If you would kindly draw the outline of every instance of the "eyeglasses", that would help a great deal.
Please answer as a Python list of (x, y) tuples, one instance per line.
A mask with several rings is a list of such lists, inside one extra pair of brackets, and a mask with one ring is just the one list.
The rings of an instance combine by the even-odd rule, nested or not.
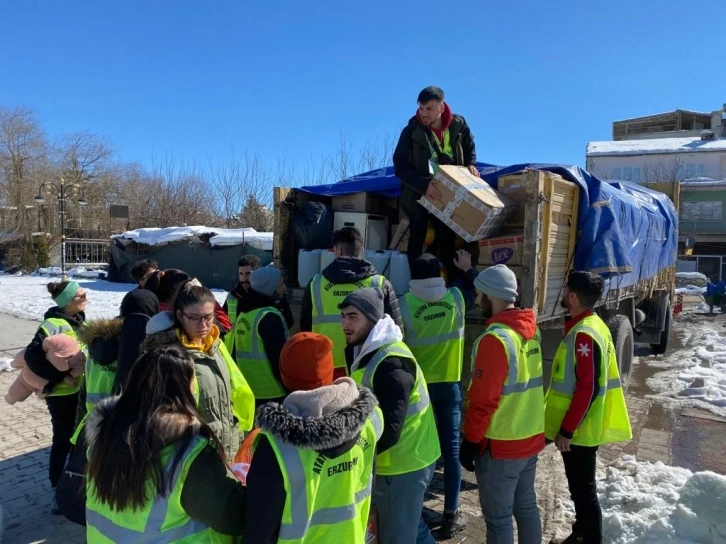
[(181, 312), (184, 316), (191, 324), (198, 325), (203, 322), (208, 324), (212, 323), (215, 317), (214, 313), (202, 316), (195, 316), (197, 315), (192, 316), (185, 314), (187, 313)]

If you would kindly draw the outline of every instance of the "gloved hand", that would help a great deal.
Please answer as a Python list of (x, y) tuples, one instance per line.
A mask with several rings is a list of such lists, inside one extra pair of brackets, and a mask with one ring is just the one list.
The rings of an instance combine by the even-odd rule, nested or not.
[(468, 441), (464, 439), (460, 447), (459, 457), (460, 463), (464, 469), (470, 472), (474, 472), (475, 468), (474, 463), (475, 458), (479, 456), (479, 452), (480, 448), (478, 444)]

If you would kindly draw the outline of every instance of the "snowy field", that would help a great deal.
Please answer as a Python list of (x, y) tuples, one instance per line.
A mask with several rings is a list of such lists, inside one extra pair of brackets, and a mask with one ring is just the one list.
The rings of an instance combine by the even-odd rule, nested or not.
[[(0, 274), (0, 312), (24, 319), (41, 321), (46, 310), (53, 306), (52, 300), (45, 286), (51, 281), (58, 281), (59, 277), (11, 275)], [(118, 315), (121, 302), (126, 293), (135, 288), (135, 284), (125, 284), (108, 282), (104, 280), (95, 279), (73, 278), (80, 283), (87, 292), (88, 299), (86, 313), (88, 319), (101, 318), (111, 318)], [(223, 290), (212, 290), (220, 304), (224, 303), (227, 292)]]

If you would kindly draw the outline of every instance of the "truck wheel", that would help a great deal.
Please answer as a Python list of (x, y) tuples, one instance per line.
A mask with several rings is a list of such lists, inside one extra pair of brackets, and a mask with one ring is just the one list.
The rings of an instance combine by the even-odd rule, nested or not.
[(632, 365), (634, 354), (634, 338), (632, 326), (628, 318), (622, 315), (615, 315), (610, 318), (606, 324), (610, 330), (616, 354), (620, 375), (621, 382), (623, 390), (627, 390), (627, 387)]
[(659, 343), (655, 344), (651, 344), (651, 349), (654, 355), (661, 355), (665, 354), (668, 349), (671, 334), (672, 324), (672, 311), (669, 306), (667, 312), (665, 321), (664, 328), (660, 335), (660, 339)]

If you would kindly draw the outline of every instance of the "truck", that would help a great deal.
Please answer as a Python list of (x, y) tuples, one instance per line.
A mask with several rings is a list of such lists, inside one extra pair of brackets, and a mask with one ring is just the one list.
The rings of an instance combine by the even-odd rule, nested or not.
[[(567, 276), (571, 269), (584, 269), (600, 273), (606, 278), (606, 291), (595, 309), (611, 331), (624, 388), (631, 373), (636, 343), (649, 345), (654, 354), (663, 354), (667, 351), (672, 328), (678, 236), (677, 210), (679, 195), (678, 182), (663, 184), (651, 188), (626, 182), (604, 182), (576, 167), (521, 165), (503, 168), (479, 164), (482, 176), (491, 186), (516, 188), (507, 195), (518, 202), (517, 217), (524, 230), (519, 306), (536, 309), (546, 374), (562, 337), (566, 311), (560, 304)], [(296, 285), (297, 249), (291, 227), (293, 214), (308, 202), (315, 201), (328, 205), (333, 195), (356, 193), (369, 188), (380, 195), (382, 209), (395, 218), (397, 183), (391, 167), (323, 187), (274, 188), (274, 227), (273, 261), (284, 270), (294, 314), (301, 302), (304, 286)], [(465, 361), (469, 361), (472, 345), (484, 331), (484, 320), (477, 308), (467, 312)]]

